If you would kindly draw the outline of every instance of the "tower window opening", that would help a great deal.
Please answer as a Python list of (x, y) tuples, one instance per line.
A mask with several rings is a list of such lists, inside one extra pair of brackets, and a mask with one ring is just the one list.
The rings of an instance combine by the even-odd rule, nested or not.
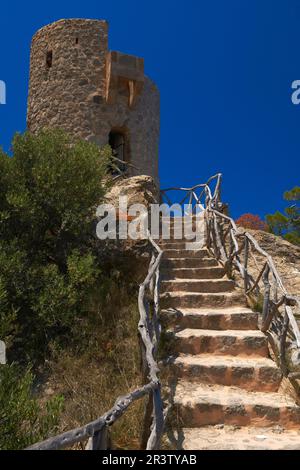
[(116, 158), (112, 160), (110, 167), (110, 172), (113, 174), (123, 174), (126, 170), (126, 163), (125, 165), (126, 160), (127, 146), (126, 138), (125, 134), (119, 131), (112, 130), (109, 134), (108, 142), (112, 150), (112, 156)]
[(75, 42), (76, 45), (78, 45), (79, 41), (79, 39), (80, 38), (76, 37)]
[(53, 55), (52, 51), (47, 51), (46, 58), (46, 64), (48, 68), (51, 68), (52, 67), (52, 63)]

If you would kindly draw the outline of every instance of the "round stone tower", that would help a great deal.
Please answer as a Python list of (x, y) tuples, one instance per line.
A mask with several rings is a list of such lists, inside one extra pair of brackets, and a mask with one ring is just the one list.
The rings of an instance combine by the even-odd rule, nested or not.
[(108, 23), (102, 20), (68, 19), (58, 21), (42, 28), (33, 37), (31, 48), (30, 75), (27, 120), (28, 130), (35, 132), (42, 128), (62, 128), (75, 136), (95, 142), (100, 146), (110, 144), (117, 158), (129, 163), (130, 175), (146, 174), (154, 177), (158, 183), (159, 108), (159, 91), (151, 80), (144, 75), (144, 60), (140, 58), (114, 51), (108, 51)]

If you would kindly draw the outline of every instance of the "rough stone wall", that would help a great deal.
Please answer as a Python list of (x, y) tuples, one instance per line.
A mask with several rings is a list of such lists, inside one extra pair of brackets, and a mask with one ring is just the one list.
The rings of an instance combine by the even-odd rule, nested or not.
[[(75, 134), (79, 137), (88, 139), (93, 136), (90, 126), (90, 121), (93, 111), (97, 106), (96, 101), (105, 94), (105, 66), (108, 38), (107, 34), (108, 26), (105, 21), (89, 20), (60, 20), (41, 29), (34, 35), (31, 47), (30, 82), (28, 102), (27, 124), (29, 129), (34, 132), (43, 127), (62, 127), (66, 130)], [(48, 67), (46, 63), (47, 53), (52, 51), (52, 66)]]
[[(138, 169), (130, 168), (131, 175), (147, 174), (153, 177), (158, 184), (159, 105), (159, 92), (153, 82), (143, 74), (143, 59), (115, 52), (108, 53), (108, 26), (106, 21), (73, 19), (59, 21), (44, 27), (37, 32), (32, 40), (27, 123), (29, 130), (35, 132), (44, 127), (59, 127), (81, 138), (96, 142), (100, 146), (107, 144), (110, 130), (121, 131), (126, 137), (126, 159)], [(111, 56), (117, 61), (112, 68), (118, 76), (108, 78), (108, 60)], [(129, 98), (130, 94), (129, 83), (133, 85), (135, 91), (133, 103)], [(51, 51), (51, 66), (47, 65), (47, 55)]]
[[(248, 232), (253, 235), (263, 249), (272, 256), (276, 267), (285, 287), (290, 294), (296, 297), (300, 300), (300, 247), (292, 244), (280, 237), (264, 231), (247, 229)], [(254, 274), (257, 276), (259, 272), (250, 259), (250, 268), (252, 268)], [(260, 266), (262, 266), (264, 258), (255, 253), (255, 255), (260, 262)]]
[(159, 132), (159, 93), (156, 87), (151, 80), (145, 77), (142, 94), (137, 99), (135, 104), (131, 109), (128, 105), (128, 96), (122, 96), (122, 89), (118, 94), (116, 101), (113, 105), (102, 102), (95, 111), (93, 122), (95, 123), (93, 140), (100, 145), (106, 144), (109, 133), (111, 129), (120, 129), (126, 134), (129, 147), (129, 160), (137, 169), (132, 168), (131, 171), (132, 176), (141, 174), (150, 175), (158, 182), (158, 154)]

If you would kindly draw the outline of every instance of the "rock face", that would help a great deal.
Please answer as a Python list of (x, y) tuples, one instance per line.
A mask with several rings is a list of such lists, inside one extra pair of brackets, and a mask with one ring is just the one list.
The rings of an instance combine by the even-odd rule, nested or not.
[(261, 247), (271, 255), (285, 287), (290, 294), (300, 299), (300, 248), (279, 237), (267, 232), (256, 230), (246, 230), (257, 240)]
[[(95, 241), (99, 255), (105, 266), (110, 269), (114, 266), (120, 266), (127, 265), (128, 271), (132, 273), (132, 278), (138, 279), (140, 283), (144, 280), (148, 268), (150, 252), (150, 246), (147, 239), (143, 239), (133, 240), (129, 238), (125, 240), (119, 240), (109, 239), (101, 241), (95, 237)], [(119, 196), (127, 196), (128, 207), (132, 204), (143, 204), (148, 208), (150, 204), (154, 203), (158, 200), (159, 192), (153, 178), (149, 176), (141, 175), (117, 180), (106, 194), (104, 203), (111, 204), (115, 207), (117, 213), (119, 208)]]
[(152, 177), (144, 175), (136, 176), (124, 179), (119, 179), (111, 188), (105, 197), (107, 203), (110, 203), (117, 207), (118, 201), (120, 196), (127, 196), (128, 200), (128, 206), (139, 203), (144, 205), (148, 208), (152, 204), (159, 201), (159, 191)]

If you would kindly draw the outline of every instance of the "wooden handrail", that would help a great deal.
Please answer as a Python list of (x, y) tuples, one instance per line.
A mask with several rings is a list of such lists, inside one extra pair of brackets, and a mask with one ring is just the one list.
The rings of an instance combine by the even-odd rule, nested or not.
[[(169, 204), (172, 202), (167, 194), (170, 191), (182, 191), (186, 193), (181, 203), (190, 195), (190, 204), (194, 202), (195, 206), (205, 211), (205, 215), (207, 238), (207, 247), (224, 267), (228, 275), (232, 276), (232, 271), (236, 270), (243, 280), (244, 291), (246, 296), (256, 296), (257, 300), (263, 295), (263, 317), (260, 329), (265, 332), (270, 331), (275, 320), (281, 319), (282, 327), (281, 335), (278, 339), (280, 346), (280, 355), (283, 370), (287, 371), (287, 365), (282, 363), (288, 339), (288, 331), (300, 349), (300, 331), (292, 307), (300, 304), (296, 298), (288, 294), (271, 256), (264, 250), (250, 233), (239, 229), (233, 219), (219, 210), (223, 205), (220, 199), (220, 194), (222, 174), (218, 173), (210, 178), (206, 183), (193, 186), (189, 188), (185, 187), (173, 187), (162, 190), (162, 197), (166, 197)], [(258, 270), (255, 280), (249, 272), (248, 265), (249, 256), (253, 257)], [(264, 258), (263, 265), (259, 266), (254, 255), (253, 251), (257, 253)], [(214, 192), (211, 188), (212, 181), (216, 181)], [(283, 315), (278, 311), (282, 305), (284, 309)], [(261, 281), (264, 288), (262, 293), (260, 286)], [(200, 194), (197, 196), (197, 189), (201, 189)], [(278, 301), (278, 291), (282, 293)], [(223, 225), (227, 225), (225, 232)], [(273, 278), (271, 283), (270, 276)]]
[(158, 384), (154, 382), (150, 382), (150, 383), (124, 396), (118, 398), (114, 406), (110, 410), (100, 417), (93, 421), (81, 427), (76, 428), (30, 446), (24, 450), (55, 450), (67, 448), (77, 443), (93, 437), (96, 434), (103, 432), (106, 427), (111, 425), (124, 414), (126, 410), (132, 403), (148, 394), (157, 388)]
[[(207, 215), (206, 219), (213, 222), (207, 223), (208, 235), (209, 240), (208, 245), (212, 246), (212, 251), (214, 255), (229, 273), (232, 269), (237, 269), (243, 280), (244, 286), (244, 291), (247, 296), (256, 292), (258, 296), (261, 292), (259, 285), (263, 280), (263, 315), (261, 329), (264, 332), (271, 332), (274, 319), (280, 320), (282, 325), (278, 338), (278, 342), (280, 351), (278, 355), (282, 369), (285, 374), (289, 373), (285, 359), (288, 336), (288, 330), (296, 343), (298, 348), (300, 348), (300, 331), (292, 307), (299, 304), (298, 300), (294, 297), (288, 294), (272, 258), (259, 244), (249, 232), (238, 229), (233, 219), (215, 208), (215, 205), (211, 203), (212, 199), (210, 196), (206, 209)], [(250, 249), (255, 251), (265, 259), (255, 279), (248, 272), (248, 257)], [(234, 246), (234, 249), (228, 257), (226, 254), (226, 244)], [(225, 235), (222, 231), (224, 223), (229, 225), (230, 230), (226, 229)], [(240, 258), (240, 253), (245, 249), (243, 262)], [(282, 315), (279, 311), (280, 306), (284, 306), (284, 311)], [(278, 301), (278, 290), (281, 291), (281, 297)], [(269, 281), (271, 275), (273, 282)], [(258, 266), (255, 257), (256, 267)], [(220, 236), (223, 233), (224, 237)]]

